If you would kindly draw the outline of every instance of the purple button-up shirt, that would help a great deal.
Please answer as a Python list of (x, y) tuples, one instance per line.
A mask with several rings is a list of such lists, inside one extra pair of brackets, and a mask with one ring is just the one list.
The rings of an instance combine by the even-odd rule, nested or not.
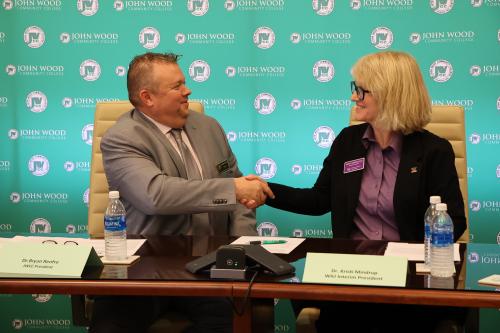
[(397, 226), (394, 212), (393, 197), (396, 179), (399, 166), (402, 146), (402, 135), (398, 133), (392, 136), (388, 146), (382, 150), (380, 146), (376, 141), (372, 127), (368, 126), (362, 138), (363, 145), (367, 148), (367, 152), (365, 168), (363, 173), (359, 198), (359, 202), (354, 215), (354, 222), (357, 227), (350, 236), (354, 239), (363, 239), (396, 241), (400, 241), (399, 231)]

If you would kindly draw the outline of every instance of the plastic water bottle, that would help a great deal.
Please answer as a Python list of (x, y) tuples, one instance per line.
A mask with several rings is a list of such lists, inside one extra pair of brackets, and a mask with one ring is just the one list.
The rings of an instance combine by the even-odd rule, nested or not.
[(123, 205), (120, 200), (120, 196), (118, 191), (109, 191), (109, 202), (104, 217), (104, 228), (105, 250), (105, 258), (108, 260), (123, 260), (127, 258), (126, 231), (126, 213)]
[(436, 204), (441, 203), (441, 199), (440, 196), (431, 196), (429, 200), (430, 204), (424, 215), (424, 257), (426, 266), (430, 267), (431, 257), (430, 249), (431, 245), (432, 222), (436, 213)]
[(447, 205), (443, 203), (440, 203), (435, 206), (437, 212), (432, 223), (431, 250), (431, 276), (436, 277), (451, 277), (454, 272), (454, 261), (453, 250), (454, 246), (453, 227), (453, 223), (450, 217), (447, 213)]

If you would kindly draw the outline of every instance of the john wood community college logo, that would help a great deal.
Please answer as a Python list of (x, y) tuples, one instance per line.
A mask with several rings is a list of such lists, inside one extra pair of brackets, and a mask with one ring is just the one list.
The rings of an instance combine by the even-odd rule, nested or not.
[(98, 0), (78, 0), (77, 3), (77, 9), (80, 13), (81, 14), (85, 16), (92, 16), (96, 14), (99, 8), (99, 4)]
[(153, 27), (145, 27), (140, 31), (139, 36), (139, 42), (144, 48), (149, 49), (153, 49), (157, 47), (159, 45), (160, 41), (160, 34), (158, 30)]
[(274, 237), (278, 236), (278, 229), (275, 224), (274, 224), (270, 222), (263, 222), (257, 226), (257, 231), (259, 235), (259, 236), (268, 237)]
[(255, 171), (257, 175), (264, 179), (269, 179), (274, 177), (276, 173), (277, 169), (277, 165), (276, 165), (275, 161), (270, 158), (265, 157), (260, 159), (256, 162), (255, 169)]
[(332, 144), (334, 140), (335, 136), (334, 132), (330, 127), (326, 126), (320, 126), (315, 130), (313, 135), (313, 139), (317, 146), (321, 148), (329, 148)]
[(51, 231), (51, 226), (49, 222), (44, 218), (35, 218), (37, 219), (33, 220), (30, 226), (30, 232), (33, 233), (50, 233)]
[(187, 3), (187, 8), (190, 13), (195, 16), (202, 16), (206, 14), (208, 12), (209, 8), (209, 0), (188, 0)]
[(96, 61), (91, 59), (87, 59), (80, 64), (80, 74), (83, 79), (87, 81), (95, 81), (99, 79), (101, 73), (101, 69), (100, 65)]
[(267, 27), (259, 27), (254, 33), (253, 37), (253, 41), (256, 46), (261, 49), (267, 49), (271, 48), (274, 44), (275, 40), (275, 36), (274, 32), (271, 28)]
[(208, 63), (202, 60), (196, 60), (190, 65), (189, 70), (189, 74), (192, 79), (197, 82), (203, 82), (207, 80), (210, 76), (210, 67)]
[(372, 31), (371, 36), (371, 43), (378, 49), (386, 49), (390, 47), (392, 45), (393, 41), (393, 34), (391, 30), (389, 28), (385, 27), (377, 27)]
[(453, 68), (451, 64), (446, 60), (437, 60), (431, 64), (429, 71), (430, 77), (436, 82), (442, 83), (447, 81), (452, 77), (453, 73)]
[(325, 16), (330, 14), (334, 9), (335, 1), (333, 0), (312, 0), (312, 7), (316, 14), (321, 16)]
[(32, 91), (27, 95), (26, 100), (26, 105), (32, 112), (36, 113), (40, 113), (46, 110), (48, 102), (46, 96), (43, 92), (39, 91)]
[(44, 44), (45, 40), (45, 35), (44, 31), (40, 28), (36, 26), (31, 26), (27, 28), (26, 28), (24, 32), (24, 42), (31, 48), (38, 48), (40, 47)]
[(41, 155), (35, 155), (30, 158), (30, 159), (28, 163), (28, 168), (32, 175), (37, 176), (42, 176), (46, 175), (49, 171), (50, 167), (49, 161), (45, 156)]
[(330, 81), (334, 77), (335, 71), (333, 64), (328, 60), (319, 60), (314, 64), (313, 69), (313, 75), (317, 81), (322, 82), (322, 83)]
[(445, 14), (452, 10), (454, 4), (454, 0), (430, 0), (429, 3), (431, 8), (435, 13), (440, 14)]
[(259, 93), (254, 100), (254, 107), (258, 112), (258, 113), (263, 115), (267, 115), (271, 113), (275, 110), (276, 106), (276, 101), (273, 95), (272, 95), (268, 93)]

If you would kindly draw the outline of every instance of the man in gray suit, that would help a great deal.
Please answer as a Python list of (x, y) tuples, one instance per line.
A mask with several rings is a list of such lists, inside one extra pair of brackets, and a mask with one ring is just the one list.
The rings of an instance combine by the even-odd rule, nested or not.
[[(215, 119), (188, 109), (188, 98), (192, 91), (186, 86), (185, 78), (177, 63), (178, 56), (173, 54), (147, 53), (134, 58), (129, 66), (127, 81), (129, 98), (135, 109), (123, 115), (104, 135), (101, 144), (104, 166), (110, 189), (119, 191), (127, 212), (127, 226), (129, 234), (154, 235), (256, 235), (254, 207), (265, 201), (266, 196), (274, 196), (265, 182), (247, 180), (242, 176), (222, 128)], [(159, 309), (176, 302), (175, 307), (184, 310), (194, 324), (187, 332), (230, 332), (232, 325), (232, 308), (226, 300), (214, 298), (188, 298), (118, 297), (100, 297), (95, 300), (90, 332), (144, 332), (159, 314)]]

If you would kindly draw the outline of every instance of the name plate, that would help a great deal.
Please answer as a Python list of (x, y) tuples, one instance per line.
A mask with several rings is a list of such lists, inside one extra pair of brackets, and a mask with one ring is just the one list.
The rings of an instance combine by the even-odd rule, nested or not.
[(408, 260), (402, 257), (378, 256), (372, 255), (333, 254), (329, 253), (307, 253), (303, 278), (303, 282), (331, 284), (360, 285), (386, 286), (403, 287), (406, 285), (407, 264)]
[(68, 245), (15, 242), (9, 242), (0, 244), (0, 277), (22, 277), (45, 278), (80, 278), (85, 266), (102, 266), (102, 263), (91, 245)]

